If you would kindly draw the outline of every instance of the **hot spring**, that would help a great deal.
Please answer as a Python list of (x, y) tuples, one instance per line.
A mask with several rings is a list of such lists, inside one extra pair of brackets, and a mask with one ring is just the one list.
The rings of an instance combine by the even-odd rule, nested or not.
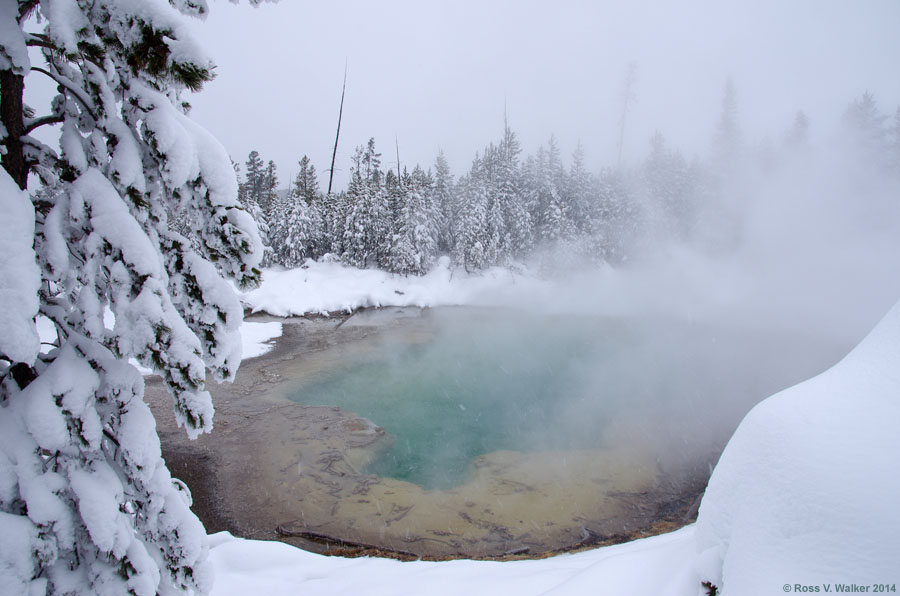
[[(336, 405), (375, 422), (394, 438), (394, 444), (366, 467), (366, 472), (408, 481), (429, 488), (450, 488), (463, 482), (475, 457), (500, 450), (527, 451), (594, 449), (625, 438), (621, 432), (626, 425), (628, 440), (651, 443), (667, 453), (680, 445), (712, 444), (733, 429), (736, 416), (777, 387), (783, 362), (764, 341), (671, 320), (578, 319), (452, 309), (431, 312), (432, 334), (387, 333), (372, 350), (357, 354), (323, 377), (301, 387), (291, 398), (306, 405)], [(665, 445), (665, 439), (674, 439), (675, 445)]]
[(551, 314), (511, 309), (451, 308), (368, 309), (349, 316), (281, 319), (284, 333), (271, 353), (244, 361), (234, 383), (210, 387), (216, 407), (216, 431), (190, 442), (176, 424), (163, 382), (149, 377), (146, 394), (158, 422), (166, 464), (192, 488), (195, 509), (211, 532), (225, 529), (244, 537), (282, 540), (314, 551), (434, 558), (527, 556), (632, 539), (673, 529), (690, 520), (720, 451), (743, 416), (760, 400), (831, 366), (848, 348), (813, 336), (663, 317), (609, 317), (583, 314)]
[[(330, 353), (327, 366), (313, 366), (294, 376), (285, 391), (290, 400), (319, 412), (341, 412), (342, 422), (322, 413), (322, 430), (341, 425), (355, 436), (378, 431), (378, 440), (300, 458), (299, 477), (313, 477), (334, 500), (322, 510), (326, 519), (311, 523), (313, 505), (304, 505), (302, 527), (408, 552), (419, 539), (447, 543), (438, 552), (503, 554), (518, 547), (535, 552), (538, 544), (553, 548), (649, 526), (677, 504), (681, 515), (700, 492), (725, 442), (746, 412), (761, 399), (829, 367), (841, 352), (813, 339), (665, 318), (622, 318), (542, 314), (502, 309), (441, 308), (421, 311), (365, 311), (352, 316), (341, 329), (366, 330), (361, 339)], [(467, 535), (475, 530), (483, 534), (467, 542)]]

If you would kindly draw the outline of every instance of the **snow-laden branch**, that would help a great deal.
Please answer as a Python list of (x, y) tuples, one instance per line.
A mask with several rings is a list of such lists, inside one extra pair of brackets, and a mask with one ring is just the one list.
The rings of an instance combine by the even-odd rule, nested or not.
[(87, 97), (82, 89), (78, 87), (75, 83), (67, 78), (49, 71), (40, 67), (31, 66), (31, 70), (45, 75), (52, 79), (71, 93), (81, 106), (92, 118), (96, 119), (96, 115), (91, 108), (92, 101)]
[(64, 119), (63, 115), (56, 114), (58, 115), (49, 115), (27, 120), (25, 122), (25, 127), (24, 131), (26, 135), (30, 134), (34, 130), (42, 126), (62, 123)]

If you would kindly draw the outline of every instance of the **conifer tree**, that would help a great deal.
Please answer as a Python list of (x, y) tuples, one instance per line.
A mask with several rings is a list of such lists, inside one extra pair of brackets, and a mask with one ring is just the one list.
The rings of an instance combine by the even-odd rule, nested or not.
[(533, 222), (524, 202), (519, 157), (521, 150), (517, 137), (505, 122), (503, 139), (498, 148), (495, 175), (495, 198), (505, 228), (504, 233), (503, 251), (508, 259), (522, 256), (533, 247)]
[(435, 164), (435, 171), (433, 195), (437, 213), (438, 245), (438, 251), (445, 254), (449, 254), (454, 244), (453, 229), (453, 222), (456, 216), (457, 210), (454, 192), (454, 182), (450, 169), (443, 151), (439, 151)]
[[(204, 386), (208, 369), (217, 380), (231, 380), (239, 364), (242, 310), (229, 280), (247, 288), (258, 283), (261, 246), (253, 221), (237, 204), (237, 180), (224, 148), (187, 116), (182, 90), (199, 90), (212, 76), (212, 63), (191, 41), (182, 15), (201, 16), (208, 10), (203, 0), (159, 0), (50, 3), (27, 0), (4, 3), (0, 17), (0, 98), (2, 158), (0, 173), (0, 228), (14, 249), (1, 263), (0, 280), (14, 286), (0, 322), (0, 527), (4, 547), (0, 552), (4, 589), (12, 593), (166, 594), (210, 589), (203, 528), (190, 510), (183, 484), (173, 481), (161, 457), (153, 418), (143, 399), (144, 381), (128, 358), (155, 370), (171, 393), (177, 420), (192, 437), (212, 429), (212, 402)], [(23, 88), (35, 77), (50, 77), (59, 91), (47, 112), (33, 119), (22, 104)], [(48, 122), (61, 124), (59, 150), (35, 141), (28, 133)], [(40, 352), (35, 320), (38, 314), (52, 321), (57, 336), (49, 351)], [(169, 213), (182, 213), (196, 244), (174, 229)], [(42, 190), (26, 194), (30, 172), (39, 178)], [(27, 47), (40, 49), (40, 66), (32, 63)]]
[(246, 173), (245, 180), (242, 185), (242, 190), (248, 201), (262, 208), (264, 203), (265, 181), (265, 165), (259, 154), (256, 150), (252, 150), (249, 154), (245, 166)]
[(271, 210), (270, 220), (272, 221), (270, 232), (273, 256), (274, 261), (286, 267), (296, 267), (302, 264), (306, 259), (315, 258), (330, 250), (330, 241), (325, 247), (325, 225), (321, 209), (322, 203), (314, 167), (305, 155), (299, 162), (300, 170), (290, 191), (282, 196), (275, 194), (274, 205)]
[(351, 181), (346, 194), (346, 203), (343, 224), (342, 250), (341, 257), (342, 261), (356, 267), (369, 267), (384, 263), (385, 256), (389, 250), (389, 210), (383, 184), (383, 175), (380, 169), (380, 154), (375, 151), (374, 139), (370, 139), (366, 147), (358, 146), (353, 156), (354, 168), (351, 175)]
[(292, 191), (293, 196), (302, 199), (307, 205), (311, 205), (316, 202), (320, 194), (318, 178), (316, 172), (315, 166), (311, 163), (309, 157), (304, 155), (299, 162), (299, 171), (295, 179)]
[(687, 163), (679, 152), (668, 149), (662, 134), (658, 130), (651, 138), (651, 151), (644, 163), (641, 173), (651, 218), (650, 229), (667, 237), (682, 239), (686, 238), (693, 224), (692, 219), (693, 208), (692, 204), (693, 187), (691, 174)]
[(617, 265), (627, 261), (630, 247), (636, 236), (638, 216), (634, 203), (631, 186), (626, 179), (625, 174), (619, 169), (607, 168), (601, 172), (593, 212), (590, 217), (592, 229), (590, 234), (593, 244), (591, 254), (596, 261)]
[(809, 140), (809, 120), (803, 111), (798, 111), (795, 116), (794, 120), (789, 130), (785, 136), (785, 142), (788, 147), (795, 150), (806, 146)]
[(367, 203), (368, 199), (367, 186), (358, 169), (351, 174), (350, 183), (346, 192), (346, 212), (342, 226), (341, 261), (355, 267), (365, 267), (369, 259), (370, 254), (367, 239), (367, 228), (370, 224), (368, 217)]
[(888, 140), (889, 130), (887, 126), (887, 115), (882, 113), (878, 107), (873, 94), (867, 91), (860, 97), (852, 102), (844, 112), (843, 119), (847, 135), (848, 149), (854, 152), (868, 164), (880, 166), (886, 164), (888, 153)]
[(271, 211), (278, 198), (278, 184), (277, 167), (273, 160), (267, 162), (262, 181), (262, 191), (259, 200), (259, 204), (264, 214), (268, 215)]
[(437, 229), (435, 224), (437, 217), (432, 196), (433, 179), (417, 165), (411, 174), (404, 175), (402, 202), (395, 231), (392, 235), (388, 262), (390, 271), (405, 274), (424, 274), (434, 265), (437, 249)]
[(735, 168), (739, 160), (742, 140), (738, 119), (737, 96), (732, 79), (728, 77), (724, 89), (719, 119), (716, 125), (712, 146), (712, 159), (715, 166), (722, 174), (729, 174)]
[(298, 267), (308, 259), (317, 257), (323, 241), (323, 221), (317, 203), (307, 204), (302, 198), (291, 195), (287, 195), (278, 199), (273, 210), (272, 244), (274, 261), (288, 268)]
[(579, 141), (573, 154), (573, 160), (566, 181), (566, 191), (569, 197), (571, 219), (578, 235), (585, 233), (588, 228), (588, 220), (593, 193), (591, 176), (586, 167), (583, 145)]
[(469, 174), (460, 179), (458, 185), (460, 207), (458, 216), (455, 220), (455, 229), (454, 233), (455, 243), (453, 253), (454, 261), (470, 272), (482, 269), (487, 263), (486, 247), (487, 241), (488, 191), (483, 159), (476, 155)]
[(265, 251), (262, 265), (266, 266), (272, 263), (270, 232), (268, 223), (269, 217), (264, 207), (266, 199), (266, 170), (257, 150), (252, 150), (249, 154), (245, 166), (246, 172), (244, 182), (240, 184), (238, 195), (242, 206), (250, 215), (256, 223), (259, 235)]
[(331, 193), (325, 195), (322, 199), (322, 214), (323, 238), (321, 251), (337, 259), (341, 258), (344, 252), (344, 241), (349, 200), (345, 191), (337, 194)]

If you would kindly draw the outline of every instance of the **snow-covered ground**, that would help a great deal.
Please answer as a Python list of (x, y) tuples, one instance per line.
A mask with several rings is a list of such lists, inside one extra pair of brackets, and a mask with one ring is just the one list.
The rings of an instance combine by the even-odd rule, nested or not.
[[(696, 534), (698, 554), (697, 569), (702, 578), (727, 588), (723, 594), (752, 596), (777, 592), (784, 585), (798, 592), (797, 586), (819, 588), (811, 591), (836, 591), (835, 583), (870, 587), (867, 591), (896, 592), (900, 577), (900, 476), (897, 472), (900, 455), (900, 302), (858, 346), (840, 362), (824, 373), (762, 401), (745, 417), (722, 454), (701, 505)], [(874, 584), (891, 586), (886, 590), (872, 589)]]
[(311, 553), (280, 543), (237, 539), (226, 533), (211, 535), (211, 556), (215, 576), (213, 596), (260, 594), (271, 596), (300, 594), (331, 595), (460, 595), (478, 595), (599, 594), (663, 596), (696, 595), (697, 591), (689, 582), (694, 578), (683, 570), (690, 570), (694, 552), (693, 526), (673, 533), (591, 551), (532, 561), (496, 562), (462, 560), (443, 562), (401, 562), (389, 559), (328, 557)]
[(262, 311), (277, 316), (298, 316), (311, 313), (347, 312), (366, 307), (401, 306), (431, 307), (436, 306), (505, 304), (514, 303), (509, 297), (532, 295), (545, 289), (549, 284), (532, 276), (497, 267), (472, 275), (451, 267), (449, 259), (444, 256), (431, 272), (423, 276), (407, 276), (391, 274), (377, 269), (360, 269), (333, 262), (308, 261), (303, 267), (289, 270), (265, 269), (262, 286), (243, 295), (242, 301), (255, 312)]
[(260, 356), (271, 350), (274, 346), (274, 340), (281, 336), (282, 332), (282, 323), (278, 322), (258, 322), (244, 321), (241, 328), (242, 346), (242, 359), (251, 358)]
[[(284, 594), (579, 594), (583, 593), (688, 596), (703, 594), (702, 581), (718, 584), (724, 596), (840, 591), (836, 585), (867, 587), (880, 584), (895, 592), (900, 580), (900, 480), (895, 469), (900, 446), (900, 302), (852, 352), (830, 370), (763, 401), (749, 413), (736, 432), (715, 469), (696, 524), (673, 533), (573, 555), (564, 555), (542, 560), (501, 563), (467, 561), (406, 563), (372, 558), (348, 559), (324, 557), (281, 544), (238, 539), (224, 533), (211, 536), (211, 557), (217, 578), (213, 594), (224, 596), (249, 593)], [(444, 263), (424, 278), (408, 278), (317, 262), (306, 269), (267, 272), (263, 287), (243, 296), (251, 308), (281, 315), (356, 309), (362, 306), (476, 304), (503, 302), (511, 293), (548, 292), (547, 282), (497, 269), (475, 277), (456, 274)]]

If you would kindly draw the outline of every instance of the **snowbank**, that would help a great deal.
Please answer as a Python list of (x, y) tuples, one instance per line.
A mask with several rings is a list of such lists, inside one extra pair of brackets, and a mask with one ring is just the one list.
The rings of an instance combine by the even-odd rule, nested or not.
[(444, 562), (400, 562), (388, 559), (366, 558), (350, 559), (317, 555), (281, 543), (237, 539), (226, 533), (212, 534), (210, 556), (215, 575), (212, 596), (259, 594), (270, 596), (302, 594), (364, 594), (368, 596), (412, 594), (445, 595), (513, 594), (517, 596), (587, 594), (626, 594), (631, 596), (696, 595), (697, 589), (680, 570), (689, 569), (694, 550), (693, 526), (676, 532), (592, 551), (532, 561), (494, 562), (463, 560)]
[(260, 356), (270, 351), (274, 346), (273, 340), (274, 340), (282, 335), (282, 322), (254, 322), (244, 321), (241, 327), (241, 335), (243, 344), (242, 353), (242, 359), (252, 358)]
[(341, 311), (349, 312), (363, 307), (404, 306), (430, 307), (437, 306), (476, 305), (486, 306), (515, 303), (511, 298), (534, 295), (546, 289), (548, 282), (503, 268), (493, 268), (474, 274), (451, 268), (449, 258), (443, 256), (434, 269), (422, 277), (397, 275), (374, 269), (360, 269), (333, 262), (307, 261), (303, 267), (289, 270), (265, 269), (261, 286), (244, 294), (241, 300), (255, 312), (263, 311), (275, 316), (298, 316), (310, 313), (324, 314)]
[(900, 477), (896, 472), (900, 448), (900, 302), (850, 354), (825, 373), (764, 400), (746, 416), (721, 456), (701, 505), (696, 534), (698, 552), (697, 571), (701, 579), (718, 585), (726, 596), (774, 594), (780, 591), (836, 591), (835, 583), (849, 585), (900, 584)]

